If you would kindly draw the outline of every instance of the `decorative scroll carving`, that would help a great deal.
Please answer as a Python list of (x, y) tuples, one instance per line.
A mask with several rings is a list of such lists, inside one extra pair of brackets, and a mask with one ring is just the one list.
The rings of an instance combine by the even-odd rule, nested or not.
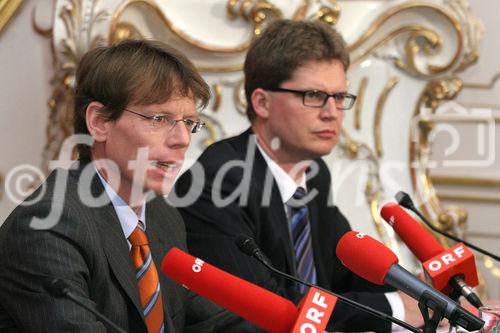
[[(157, 38), (173, 44), (188, 54), (199, 70), (207, 74), (215, 98), (209, 110), (201, 116), (207, 124), (206, 138), (202, 136), (201, 144), (206, 145), (227, 135), (220, 118), (226, 101), (230, 100), (240, 120), (246, 111), (246, 103), (241, 75), (243, 57), (252, 39), (273, 19), (286, 16), (296, 20), (321, 20), (331, 25), (338, 25), (350, 3), (346, 1), (341, 6), (336, 0), (296, 0), (294, 8), (283, 8), (278, 1), (264, 0), (228, 0), (225, 7), (217, 7), (223, 18), (245, 24), (245, 35), (233, 44), (217, 43), (217, 30), (214, 28), (214, 39), (207, 40), (183, 29), (183, 22), (174, 22), (161, 1), (149, 0), (100, 1), (96, 0), (61, 0), (56, 20), (63, 22), (66, 36), (55, 45), (55, 64), (54, 91), (49, 102), (50, 115), (44, 159), (48, 161), (57, 155), (60, 143), (71, 132), (72, 94), (76, 64), (83, 53), (98, 44), (109, 44), (128, 38)], [(415, 112), (418, 116), (421, 110), (428, 107), (433, 113), (443, 101), (455, 98), (463, 85), (455, 74), (473, 64), (478, 58), (478, 45), (482, 35), (482, 26), (471, 14), (468, 6), (464, 0), (443, 0), (439, 3), (410, 1), (391, 6), (391, 2), (384, 3), (382, 12), (359, 36), (355, 36), (349, 47), (353, 64), (359, 64), (368, 58), (388, 63), (387, 69), (396, 67), (398, 75), (392, 72), (387, 76), (401, 80), (410, 78), (421, 83), (429, 82), (419, 97)], [(344, 130), (338, 147), (350, 158), (366, 161), (369, 171), (368, 180), (365, 186), (365, 196), (371, 210), (376, 230), (387, 244), (394, 242), (394, 238), (387, 234), (378, 214), (379, 204), (384, 197), (384, 189), (380, 177), (380, 161), (382, 154), (381, 119), (386, 107), (385, 101), (397, 82), (393, 81), (379, 96), (379, 104), (375, 109), (374, 148), (361, 140), (356, 140)], [(433, 123), (422, 121), (412, 135), (419, 131), (419, 140), (410, 146), (411, 177), (417, 194), (432, 198), (426, 207), (442, 229), (450, 228), (450, 221), (460, 224), (464, 215), (455, 210), (450, 211), (442, 209), (427, 173), (429, 146), (426, 136), (432, 128)], [(376, 80), (364, 75), (358, 88), (359, 99), (355, 108), (354, 131), (371, 129), (360, 122), (363, 111), (363, 118), (374, 99), (369, 93)], [(135, 11), (156, 23), (145, 27), (150, 22), (137, 22), (126, 15)], [(48, 35), (49, 30), (38, 29), (40, 33)]]
[(357, 130), (361, 130), (361, 112), (365, 96), (366, 90), (368, 83), (368, 78), (364, 76), (360, 83), (360, 85), (358, 89), (356, 103), (354, 107), (354, 128)]
[(389, 95), (397, 84), (399, 80), (397, 77), (392, 77), (386, 85), (379, 98), (377, 102), (376, 110), (375, 115), (374, 127), (373, 134), (374, 132), (375, 151), (377, 157), (381, 157), (383, 153), (381, 134), (381, 123), (385, 104)]
[(337, 3), (335, 1), (332, 7), (324, 6), (322, 6), (316, 13), (313, 18), (315, 20), (319, 20), (332, 26), (336, 24), (340, 16), (341, 10), (340, 5)]
[(127, 0), (122, 3), (114, 13), (110, 26), (109, 39), (111, 43), (119, 40), (118, 32), (121, 17), (126, 10), (133, 6), (142, 5), (155, 12), (167, 28), (184, 42), (191, 46), (207, 52), (229, 54), (240, 53), (248, 49), (251, 40), (254, 36), (259, 34), (262, 29), (269, 20), (276, 17), (282, 17), (281, 11), (276, 7), (267, 1), (245, 0), (229, 0), (227, 4), (227, 13), (229, 17), (234, 19), (240, 17), (252, 23), (253, 27), (253, 33), (249, 39), (238, 45), (231, 47), (225, 47), (213, 45), (207, 43), (187, 34), (169, 19), (155, 1), (149, 0)]
[[(38, 25), (35, 18), (36, 18), (36, 11), (37, 7), (32, 8), (31, 19), (31, 25), (33, 30), (38, 34), (46, 38), (52, 38), (53, 36), (53, 28), (52, 26), (46, 27), (48, 28), (43, 28)], [(55, 15), (54, 13), (51, 15)], [(53, 18), (51, 21), (53, 22)]]
[[(462, 70), (477, 60), (477, 45), (482, 36), (481, 31), (481, 25), (478, 20), (473, 17), (462, 1), (446, 1), (452, 11), (432, 3), (416, 2), (405, 3), (394, 7), (380, 15), (366, 31), (353, 43), (349, 47), (354, 64), (359, 62), (375, 52), (380, 57), (393, 60), (395, 65), (412, 75), (424, 78), (430, 78), (450, 72), (456, 72)], [(436, 31), (437, 27), (426, 27), (419, 22), (418, 17), (423, 17), (433, 15), (439, 18), (441, 22), (446, 22), (456, 35), (453, 41), (447, 41), (448, 44), (455, 44), (455, 51), (443, 55), (443, 39), (438, 31)], [(429, 63), (425, 59), (434, 59), (439, 54), (450, 58), (449, 62), (442, 65), (436, 65)], [(380, 49), (391, 42), (395, 43), (402, 38), (405, 46), (402, 53), (397, 47)], [(462, 26), (474, 25), (475, 29), (468, 29), (465, 35)], [(390, 29), (379, 38), (379, 31)]]
[(234, 19), (238, 16), (252, 23), (254, 28), (254, 36), (259, 36), (266, 24), (273, 18), (279, 18), (283, 17), (281, 10), (265, 0), (229, 0), (227, 4), (227, 13), (230, 18)]
[[(431, 150), (431, 142), (429, 142), (429, 134), (434, 126), (434, 122), (423, 119), (410, 128), (410, 136), (412, 140), (410, 148), (410, 173), (418, 202), (422, 203), (421, 207), (426, 215), (433, 221), (434, 225), (444, 231), (453, 233), (455, 232), (453, 226), (461, 223), (457, 216), (464, 217), (464, 215), (455, 211), (452, 207), (447, 210), (443, 209), (433, 185), (432, 180), (429, 176), (429, 161)], [(414, 115), (417, 117), (420, 115), (432, 115), (441, 104), (455, 98), (462, 88), (462, 81), (456, 77), (446, 80), (430, 81), (425, 88), (419, 99)], [(447, 239), (441, 236), (440, 241), (445, 244), (449, 245)]]
[(73, 132), (72, 126), (73, 112), (73, 95), (76, 67), (81, 56), (87, 51), (99, 45), (103, 45), (105, 42), (103, 35), (92, 35), (94, 25), (106, 19), (109, 14), (102, 10), (97, 10), (101, 1), (69, 0), (62, 5), (59, 14), (59, 18), (63, 22), (65, 31), (67, 37), (62, 40), (56, 51), (55, 66), (55, 76), (53, 80), (54, 87), (52, 95), (48, 102), (49, 110), (49, 121), (47, 127), (47, 141), (44, 151), (43, 156), (45, 163), (56, 158), (59, 153), (61, 145), (65, 138)]
[(384, 196), (384, 189), (380, 177), (380, 169), (379, 160), (374, 151), (365, 143), (356, 140), (351, 137), (347, 131), (343, 128), (341, 133), (342, 135), (338, 144), (338, 146), (342, 152), (346, 154), (348, 158), (355, 160), (361, 160), (365, 161), (368, 168), (368, 178), (365, 185), (364, 194), (370, 209), (370, 214), (377, 233), (385, 245), (392, 249), (397, 255), (399, 251), (399, 245), (397, 240), (386, 232), (386, 227), (382, 221), (379, 213), (380, 209), (379, 204)]

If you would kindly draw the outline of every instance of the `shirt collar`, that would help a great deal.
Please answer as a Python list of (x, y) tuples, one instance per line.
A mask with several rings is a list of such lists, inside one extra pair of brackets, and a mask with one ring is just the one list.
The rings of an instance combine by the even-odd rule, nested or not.
[(144, 202), (141, 206), (141, 209), (138, 216), (131, 208), (111, 187), (102, 176), (96, 168), (96, 171), (103, 185), (107, 195), (108, 195), (115, 210), (121, 225), (125, 238), (129, 239), (128, 238), (136, 228), (138, 224), (138, 220), (141, 220), (143, 223), (143, 229), (146, 230), (145, 210), (145, 206)]
[(298, 187), (303, 187), (307, 192), (306, 181), (306, 177), (305, 172), (303, 172), (298, 183), (279, 166), (264, 150), (261, 146), (257, 139), (257, 146), (259, 150), (263, 156), (277, 184), (283, 202), (285, 203), (289, 201), (292, 197)]

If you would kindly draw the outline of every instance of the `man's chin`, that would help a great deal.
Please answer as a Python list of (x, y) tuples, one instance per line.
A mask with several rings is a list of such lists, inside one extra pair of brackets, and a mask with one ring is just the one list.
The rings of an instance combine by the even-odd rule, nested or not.
[(315, 149), (312, 151), (313, 155), (316, 155), (316, 159), (317, 158), (330, 154), (334, 148), (336, 143), (332, 143), (331, 142), (320, 145)]
[(173, 181), (169, 181), (161, 184), (147, 184), (145, 190), (147, 192), (151, 192), (155, 194), (155, 195), (164, 196), (168, 195), (172, 189), (174, 184)]

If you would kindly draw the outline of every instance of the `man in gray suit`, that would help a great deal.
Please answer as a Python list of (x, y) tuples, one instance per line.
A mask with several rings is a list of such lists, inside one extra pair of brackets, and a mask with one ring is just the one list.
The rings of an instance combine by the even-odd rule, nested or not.
[(0, 229), (0, 331), (49, 332), (103, 332), (107, 327), (91, 313), (67, 299), (52, 297), (44, 287), (56, 278), (62, 279), (83, 303), (101, 312), (128, 332), (235, 331), (239, 321), (222, 309), (190, 292), (163, 275), (159, 269), (163, 256), (173, 245), (186, 251), (185, 228), (179, 213), (166, 203), (163, 196), (169, 191), (182, 163), (191, 138), (203, 126), (196, 108), (208, 104), (209, 88), (192, 65), (183, 55), (161, 43), (149, 41), (126, 41), (111, 47), (100, 47), (89, 52), (81, 60), (76, 76), (74, 127), (78, 142), (79, 160), (67, 169), (55, 169), (35, 193), (13, 211)]

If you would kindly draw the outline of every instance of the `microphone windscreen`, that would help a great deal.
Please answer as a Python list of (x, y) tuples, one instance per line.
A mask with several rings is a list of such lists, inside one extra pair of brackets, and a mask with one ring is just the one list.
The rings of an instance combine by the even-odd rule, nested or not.
[(431, 233), (424, 228), (421, 224), (416, 221), (402, 208), (398, 204), (390, 203), (383, 206), (381, 210), (381, 215), (386, 222), (393, 227), (394, 230), (418, 259), (420, 262), (424, 262), (445, 251), (445, 248), (435, 239)]
[(174, 247), (165, 256), (162, 263), (162, 272), (180, 284), (262, 328), (271, 332), (288, 333), (293, 326), (298, 316), (298, 309), (292, 302), (267, 290), (221, 270), (179, 249)]
[(336, 252), (337, 256), (346, 267), (353, 272), (363, 278), (375, 284), (382, 285), (384, 284), (385, 277), (390, 267), (394, 264), (398, 262), (398, 258), (393, 252), (378, 241), (367, 235), (356, 231), (350, 231), (342, 236), (337, 245)]

